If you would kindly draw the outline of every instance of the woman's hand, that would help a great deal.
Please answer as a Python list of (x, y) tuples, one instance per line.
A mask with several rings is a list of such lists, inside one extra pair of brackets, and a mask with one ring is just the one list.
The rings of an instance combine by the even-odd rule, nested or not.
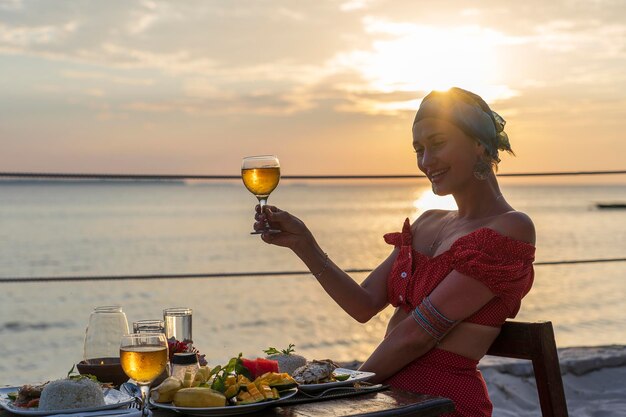
[(307, 227), (301, 220), (285, 211), (281, 210), (275, 206), (265, 205), (262, 213), (260, 206), (257, 204), (256, 209), (254, 228), (256, 230), (264, 230), (266, 220), (272, 229), (280, 230), (280, 233), (274, 233), (266, 232), (261, 235), (262, 239), (267, 243), (289, 248), (295, 251), (299, 248), (308, 244), (314, 244), (314, 239), (311, 233)]

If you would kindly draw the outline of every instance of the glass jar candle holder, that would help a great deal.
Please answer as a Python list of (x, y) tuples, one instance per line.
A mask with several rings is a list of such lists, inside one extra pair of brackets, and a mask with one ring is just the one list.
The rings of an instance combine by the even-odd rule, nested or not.
[(119, 358), (119, 343), (122, 336), (129, 333), (128, 322), (125, 314), (120, 306), (101, 306), (94, 309), (89, 318), (88, 325), (86, 329), (84, 344), (84, 359), (86, 363), (104, 363), (107, 358)]

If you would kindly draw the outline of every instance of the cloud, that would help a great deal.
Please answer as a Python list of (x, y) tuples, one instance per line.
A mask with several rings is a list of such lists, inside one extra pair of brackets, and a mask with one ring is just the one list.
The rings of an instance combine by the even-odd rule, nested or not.
[(626, 57), (626, 24), (606, 24), (597, 20), (567, 20), (559, 19), (539, 25), (535, 28), (534, 42), (542, 49), (564, 53), (585, 51), (595, 57), (602, 58), (609, 58)]
[(83, 90), (84, 94), (94, 97), (103, 97), (105, 94), (103, 90), (98, 88), (90, 88)]
[(222, 91), (202, 79), (196, 79), (187, 83), (185, 90), (187, 96), (171, 100), (137, 101), (121, 106), (121, 109), (127, 111), (156, 113), (171, 112), (180, 112), (190, 114), (216, 115), (239, 114), (251, 114), (273, 116), (283, 116), (307, 110), (314, 107), (313, 96), (298, 88), (280, 93), (273, 91), (256, 90), (245, 93), (237, 93), (233, 91)]
[(367, 8), (376, 0), (349, 0), (344, 2), (340, 6), (340, 10), (346, 12), (350, 12), (358, 10), (362, 10)]
[(16, 49), (60, 43), (70, 35), (76, 31), (78, 24), (74, 21), (69, 21), (60, 26), (50, 25), (42, 25), (29, 27), (27, 26), (10, 26), (0, 22), (0, 48)]
[(61, 75), (66, 78), (76, 80), (94, 80), (110, 82), (116, 84), (146, 86), (154, 85), (155, 81), (153, 79), (143, 78), (122, 77), (94, 71), (85, 71), (67, 70), (61, 72)]
[(196, 115), (207, 115), (214, 116), (218, 115), (239, 114), (276, 115), (282, 115), (290, 113), (288, 103), (281, 103), (279, 99), (274, 95), (269, 96), (258, 96), (238, 97), (227, 100), (222, 99), (218, 100), (214, 100), (204, 99), (200, 101), (187, 100), (185, 99), (173, 101), (166, 100), (153, 102), (137, 101), (122, 105), (121, 109), (128, 111), (151, 113), (184, 113)]
[(135, 35), (144, 32), (154, 24), (159, 17), (157, 9), (157, 3), (145, 0), (140, 2), (139, 8), (131, 12), (134, 18), (132, 19), (127, 27), (128, 33)]
[[(243, 113), (290, 114), (324, 106), (334, 110), (371, 114), (397, 114), (416, 107), (416, 99), (432, 89), (459, 85), (478, 92), (489, 101), (509, 100), (526, 87), (563, 83), (586, 85), (594, 81), (580, 68), (596, 70), (613, 78), (621, 76), (612, 64), (623, 58), (626, 47), (626, 26), (620, 22), (619, 13), (606, 2), (602, 7), (609, 21), (589, 17), (592, 6), (568, 2), (551, 3), (538, 17), (535, 10), (543, 2), (531, 0), (516, 8), (498, 2), (497, 7), (459, 9), (445, 2), (437, 7), (419, 2), (389, 2), (373, 0), (333, 0), (314, 2), (231, 2), (227, 5), (202, 1), (171, 2), (156, 0), (133, 1), (121, 3), (85, 2), (32, 3), (15, 0), (0, 2), (0, 53), (42, 58), (68, 67), (59, 72), (63, 79), (81, 82), (82, 91), (107, 91), (107, 98), (116, 98), (105, 84), (148, 86), (158, 99), (124, 99), (129, 111), (159, 112), (164, 111)], [(565, 71), (556, 65), (560, 56), (578, 57), (579, 67)], [(503, 57), (522, 54), (526, 60), (518, 62)], [(539, 69), (531, 60), (541, 61), (547, 69)], [(536, 68), (522, 74), (522, 66)]]
[(279, 15), (295, 21), (305, 21), (306, 19), (305, 15), (303, 13), (290, 9), (283, 7), (279, 7), (277, 10), (277, 14)]
[(23, 6), (23, 1), (21, 0), (0, 0), (0, 10), (18, 10), (22, 8)]

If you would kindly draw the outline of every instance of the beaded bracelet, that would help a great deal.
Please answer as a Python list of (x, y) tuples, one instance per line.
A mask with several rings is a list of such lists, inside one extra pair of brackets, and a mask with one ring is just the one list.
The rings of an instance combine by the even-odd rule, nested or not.
[(329, 257), (327, 253), (324, 253), (325, 258), (324, 263), (324, 264), (321, 271), (317, 273), (313, 273), (314, 276), (318, 279), (321, 277), (326, 270), (328, 266), (329, 262)]
[(414, 320), (429, 334), (439, 343), (443, 338), (458, 322), (458, 321), (448, 319), (432, 305), (429, 295), (423, 299), (422, 303), (415, 308), (411, 313)]

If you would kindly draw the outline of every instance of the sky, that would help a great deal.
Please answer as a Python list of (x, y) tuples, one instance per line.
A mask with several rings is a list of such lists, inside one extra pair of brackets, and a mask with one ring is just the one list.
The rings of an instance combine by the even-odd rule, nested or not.
[(557, 171), (618, 170), (626, 169), (626, 0), (425, 1), (405, 0), (314, 0), (48, 1), (0, 0), (0, 172), (66, 172), (198, 175), (238, 175), (243, 155), (278, 154), (283, 174), (299, 175), (334, 174), (418, 174), (411, 142), (411, 122), (422, 97), (432, 90), (458, 86), (480, 94), (507, 122), (506, 130), (517, 157), (501, 156), (500, 173)]

